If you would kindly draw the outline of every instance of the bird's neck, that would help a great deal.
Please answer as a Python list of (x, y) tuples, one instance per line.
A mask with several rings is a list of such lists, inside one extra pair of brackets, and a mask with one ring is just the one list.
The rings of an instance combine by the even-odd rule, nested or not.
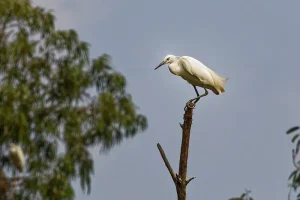
[(177, 63), (171, 63), (168, 67), (171, 73), (175, 75), (179, 75), (181, 71), (181, 69), (178, 65)]

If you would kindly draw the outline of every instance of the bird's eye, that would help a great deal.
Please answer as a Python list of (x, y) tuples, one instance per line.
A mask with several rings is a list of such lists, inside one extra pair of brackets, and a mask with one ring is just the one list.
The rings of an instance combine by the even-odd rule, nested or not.
[(169, 56), (166, 60), (168, 61), (170, 59)]

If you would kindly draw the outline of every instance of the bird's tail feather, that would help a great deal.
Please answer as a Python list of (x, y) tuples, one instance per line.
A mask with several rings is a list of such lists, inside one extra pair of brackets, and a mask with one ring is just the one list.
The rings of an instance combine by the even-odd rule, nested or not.
[(214, 93), (218, 95), (223, 93), (225, 92), (224, 85), (227, 82), (228, 78), (220, 77), (222, 76), (217, 75), (214, 71), (210, 70), (210, 73), (214, 81), (214, 85), (215, 89)]
[(223, 86), (227, 81), (229, 78), (228, 77), (226, 78), (220, 77), (220, 81)]
[(227, 81), (229, 79), (227, 78), (220, 77), (220, 81), (221, 85), (220, 89), (221, 93), (220, 94), (224, 93), (225, 92), (224, 85)]

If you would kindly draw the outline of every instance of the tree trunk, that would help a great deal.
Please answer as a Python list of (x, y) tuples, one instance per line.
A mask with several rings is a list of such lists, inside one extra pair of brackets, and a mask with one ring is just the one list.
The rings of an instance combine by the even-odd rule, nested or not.
[(179, 173), (177, 174), (174, 173), (172, 168), (168, 161), (168, 160), (162, 148), (159, 143), (157, 145), (163, 160), (171, 176), (176, 187), (177, 194), (178, 200), (186, 200), (186, 187), (189, 182), (195, 178), (196, 177), (193, 177), (189, 179), (187, 179), (187, 170), (188, 158), (189, 148), (190, 134), (192, 122), (192, 118), (194, 106), (195, 105), (191, 106), (187, 105), (185, 108), (184, 119), (184, 123), (180, 125), (182, 129), (182, 139), (180, 156), (179, 167)]

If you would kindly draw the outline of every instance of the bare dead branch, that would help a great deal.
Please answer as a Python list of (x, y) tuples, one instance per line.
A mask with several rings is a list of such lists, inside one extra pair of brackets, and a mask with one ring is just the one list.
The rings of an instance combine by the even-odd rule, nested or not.
[(188, 185), (190, 181), (191, 181), (197, 177), (191, 177), (193, 178), (188, 178), (190, 179), (186, 180), (186, 185)]
[(179, 168), (179, 173), (177, 174), (174, 173), (162, 148), (158, 142), (157, 146), (158, 148), (167, 168), (169, 171), (174, 183), (176, 184), (177, 198), (179, 200), (186, 200), (186, 188), (187, 184), (194, 179), (196, 178), (194, 177), (193, 177), (187, 180), (186, 178), (187, 172), (188, 155), (189, 147), (190, 134), (192, 122), (193, 109), (195, 108), (195, 104), (189, 105), (191, 104), (185, 106), (184, 112), (185, 110), (184, 117), (184, 122), (183, 124), (179, 123), (181, 128), (182, 128), (182, 138), (180, 155)]
[(165, 165), (167, 168), (172, 178), (174, 183), (176, 184), (176, 177), (174, 172), (165, 154), (163, 149), (159, 143), (158, 142), (157, 147), (158, 149), (165, 164)]
[(176, 188), (177, 190), (177, 194), (178, 200), (186, 200), (186, 182), (187, 168), (188, 158), (189, 148), (190, 134), (192, 122), (193, 110), (195, 108), (195, 104), (191, 106), (187, 106), (185, 107), (184, 120), (183, 127), (181, 148), (179, 166), (179, 172), (178, 177), (182, 180), (182, 184), (178, 184)]
[(179, 123), (180, 126), (183, 130), (183, 124)]
[(179, 167), (179, 177), (184, 180), (186, 180), (187, 169), (188, 153), (189, 147), (190, 133), (192, 122), (193, 108), (187, 107), (187, 108), (184, 115), (184, 119), (183, 130), (181, 148), (180, 158)]

